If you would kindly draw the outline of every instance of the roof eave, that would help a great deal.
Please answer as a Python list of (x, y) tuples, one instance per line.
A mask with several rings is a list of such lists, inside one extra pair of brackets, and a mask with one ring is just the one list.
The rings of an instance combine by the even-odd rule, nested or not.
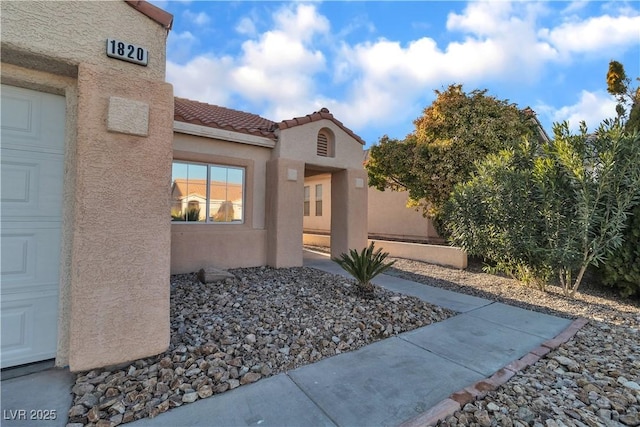
[(158, 7), (144, 0), (124, 0), (127, 4), (161, 25), (167, 30), (171, 30), (173, 21), (173, 15)]

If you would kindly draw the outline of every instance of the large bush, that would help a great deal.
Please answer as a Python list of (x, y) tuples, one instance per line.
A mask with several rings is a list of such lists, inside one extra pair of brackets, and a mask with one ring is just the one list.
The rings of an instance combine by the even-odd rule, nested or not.
[(497, 268), (522, 279), (545, 283), (553, 272), (567, 295), (574, 295), (588, 266), (602, 264), (617, 249), (622, 246), (625, 227), (630, 211), (640, 200), (640, 133), (626, 134), (619, 122), (605, 122), (594, 134), (588, 134), (584, 124), (579, 134), (572, 136), (566, 123), (554, 126), (555, 139), (539, 147), (529, 144), (489, 157), (478, 165), (477, 172), (469, 182), (457, 185), (445, 211), (447, 224), (453, 242), (468, 250), (471, 254), (482, 255), (495, 262)]
[(640, 295), (640, 204), (633, 209), (631, 216), (627, 219), (627, 226), (624, 235), (624, 241), (622, 245), (611, 254), (598, 270), (603, 284), (608, 286), (617, 288), (619, 292), (622, 296)]
[(542, 289), (548, 278), (549, 272), (544, 252), (540, 249), (544, 244), (543, 219), (534, 214), (541, 206), (541, 196), (534, 174), (534, 162), (538, 148), (535, 144), (525, 143), (519, 147), (492, 155), (478, 164), (477, 171), (467, 183), (457, 185), (450, 200), (445, 207), (445, 216), (452, 241), (462, 247), (471, 255), (483, 256), (494, 264), (485, 268), (489, 272), (500, 271), (526, 283), (534, 283)]

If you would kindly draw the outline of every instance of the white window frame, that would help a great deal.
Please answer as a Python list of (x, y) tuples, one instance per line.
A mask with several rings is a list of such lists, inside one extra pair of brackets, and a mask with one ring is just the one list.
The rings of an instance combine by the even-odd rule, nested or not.
[[(205, 221), (182, 221), (172, 220), (172, 224), (205, 224), (228, 225), (241, 225), (245, 223), (246, 213), (246, 176), (247, 172), (246, 167), (212, 163), (207, 163), (178, 160), (173, 160), (172, 165), (177, 163), (181, 164), (199, 166), (206, 166), (205, 207)], [(218, 167), (228, 169), (233, 169), (242, 171), (242, 211), (241, 220), (237, 220), (225, 222), (217, 221), (213, 221), (210, 214), (210, 207), (211, 203), (210, 198), (211, 170), (212, 167)], [(175, 178), (172, 176), (172, 184)], [(226, 183), (228, 186), (228, 181)]]

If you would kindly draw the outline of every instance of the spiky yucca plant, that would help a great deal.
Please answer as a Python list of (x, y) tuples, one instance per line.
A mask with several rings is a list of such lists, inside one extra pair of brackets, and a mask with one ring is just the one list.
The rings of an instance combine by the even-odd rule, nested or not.
[(361, 295), (369, 297), (373, 297), (374, 289), (371, 280), (391, 267), (396, 261), (386, 262), (385, 261), (389, 254), (381, 252), (381, 248), (374, 251), (374, 243), (372, 242), (367, 248), (363, 248), (359, 253), (356, 249), (351, 249), (349, 254), (343, 253), (338, 257), (331, 258), (337, 263), (346, 271), (353, 276), (357, 283), (358, 290)]

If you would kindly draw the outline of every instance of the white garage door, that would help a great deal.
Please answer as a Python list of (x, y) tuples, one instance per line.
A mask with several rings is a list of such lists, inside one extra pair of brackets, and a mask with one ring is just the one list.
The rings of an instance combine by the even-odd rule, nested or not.
[(2, 85), (1, 92), (1, 289), (1, 368), (55, 357), (57, 345), (57, 323), (63, 178), (65, 109), (65, 97)]

